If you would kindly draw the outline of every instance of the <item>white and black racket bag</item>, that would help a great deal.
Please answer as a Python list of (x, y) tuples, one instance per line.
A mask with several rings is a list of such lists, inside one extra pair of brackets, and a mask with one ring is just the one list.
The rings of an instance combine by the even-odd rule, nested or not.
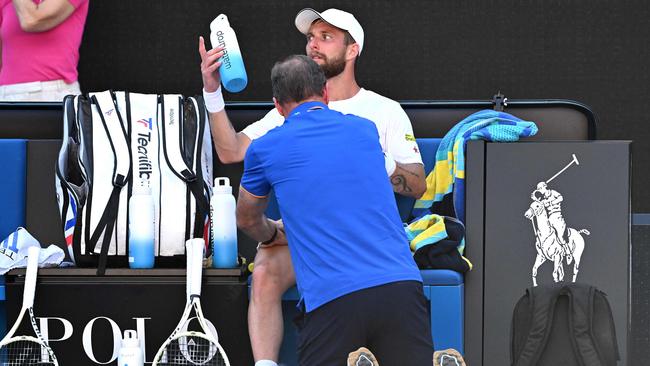
[(134, 184), (144, 184), (150, 186), (154, 204), (156, 266), (183, 265), (185, 250), (185, 241), (190, 238), (205, 237), (212, 177), (212, 147), (207, 118), (202, 99), (169, 94), (161, 95), (106, 91), (76, 96), (67, 96), (64, 100), (64, 135), (56, 166), (56, 189), (62, 224), (69, 253), (78, 267), (98, 267), (98, 274), (103, 274), (105, 267), (128, 267), (129, 215), (138, 215), (130, 211), (128, 203)]

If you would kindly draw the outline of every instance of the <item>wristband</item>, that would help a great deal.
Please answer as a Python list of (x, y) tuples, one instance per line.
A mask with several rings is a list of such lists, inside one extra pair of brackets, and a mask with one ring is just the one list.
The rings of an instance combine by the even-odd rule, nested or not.
[(275, 229), (273, 234), (269, 240), (262, 242), (259, 244), (266, 245), (271, 243), (276, 239), (278, 232), (278, 228), (279, 227), (275, 226)]
[(392, 157), (389, 152), (384, 152), (385, 162), (385, 168), (389, 177), (395, 172), (397, 166), (395, 161)]
[(221, 86), (219, 86), (217, 90), (213, 92), (207, 92), (203, 88), (203, 97), (205, 106), (208, 112), (213, 113), (220, 112), (225, 108), (225, 104), (222, 93)]

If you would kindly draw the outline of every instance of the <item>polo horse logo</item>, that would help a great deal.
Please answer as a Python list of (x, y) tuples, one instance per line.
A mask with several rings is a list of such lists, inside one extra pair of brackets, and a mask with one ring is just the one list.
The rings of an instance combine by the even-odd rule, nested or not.
[(537, 272), (540, 266), (547, 260), (553, 262), (554, 266), (552, 274), (554, 282), (560, 282), (564, 280), (564, 259), (569, 266), (573, 261), (573, 275), (572, 282), (576, 281), (579, 270), (581, 258), (585, 247), (585, 242), (582, 234), (591, 235), (587, 229), (578, 230), (567, 227), (561, 211), (561, 203), (564, 197), (559, 193), (546, 185), (573, 164), (579, 165), (577, 157), (573, 154), (573, 160), (559, 172), (547, 181), (538, 183), (537, 187), (530, 196), (533, 201), (524, 216), (531, 221), (535, 237), (535, 245), (537, 253), (535, 262), (532, 268), (532, 274), (533, 286), (537, 286)]

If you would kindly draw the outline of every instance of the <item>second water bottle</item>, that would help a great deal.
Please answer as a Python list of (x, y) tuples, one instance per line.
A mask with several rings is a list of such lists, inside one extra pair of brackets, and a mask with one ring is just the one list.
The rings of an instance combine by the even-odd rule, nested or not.
[(129, 237), (128, 244), (129, 251), (128, 255), (130, 268), (153, 268), (155, 260), (155, 241), (154, 237), (155, 231), (154, 206), (153, 198), (149, 187), (142, 185), (134, 185), (132, 195), (129, 200)]
[(238, 266), (237, 250), (236, 202), (230, 184), (229, 178), (226, 177), (216, 178), (210, 205), (210, 218), (211, 228), (210, 237), (213, 256), (212, 262), (214, 268), (234, 268)]

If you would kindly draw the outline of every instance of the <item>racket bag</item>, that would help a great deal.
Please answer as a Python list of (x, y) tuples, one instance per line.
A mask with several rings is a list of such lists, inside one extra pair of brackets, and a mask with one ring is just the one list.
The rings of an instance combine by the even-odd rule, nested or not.
[(212, 147), (205, 109), (201, 99), (171, 94), (161, 95), (106, 91), (76, 96), (68, 96), (64, 99), (63, 140), (56, 166), (56, 189), (62, 226), (69, 254), (78, 267), (98, 267), (98, 274), (103, 274), (105, 267), (128, 267), (129, 215), (139, 214), (129, 211), (128, 202), (135, 184), (150, 186), (154, 204), (156, 266), (183, 266), (186, 239), (205, 237), (212, 176)]

